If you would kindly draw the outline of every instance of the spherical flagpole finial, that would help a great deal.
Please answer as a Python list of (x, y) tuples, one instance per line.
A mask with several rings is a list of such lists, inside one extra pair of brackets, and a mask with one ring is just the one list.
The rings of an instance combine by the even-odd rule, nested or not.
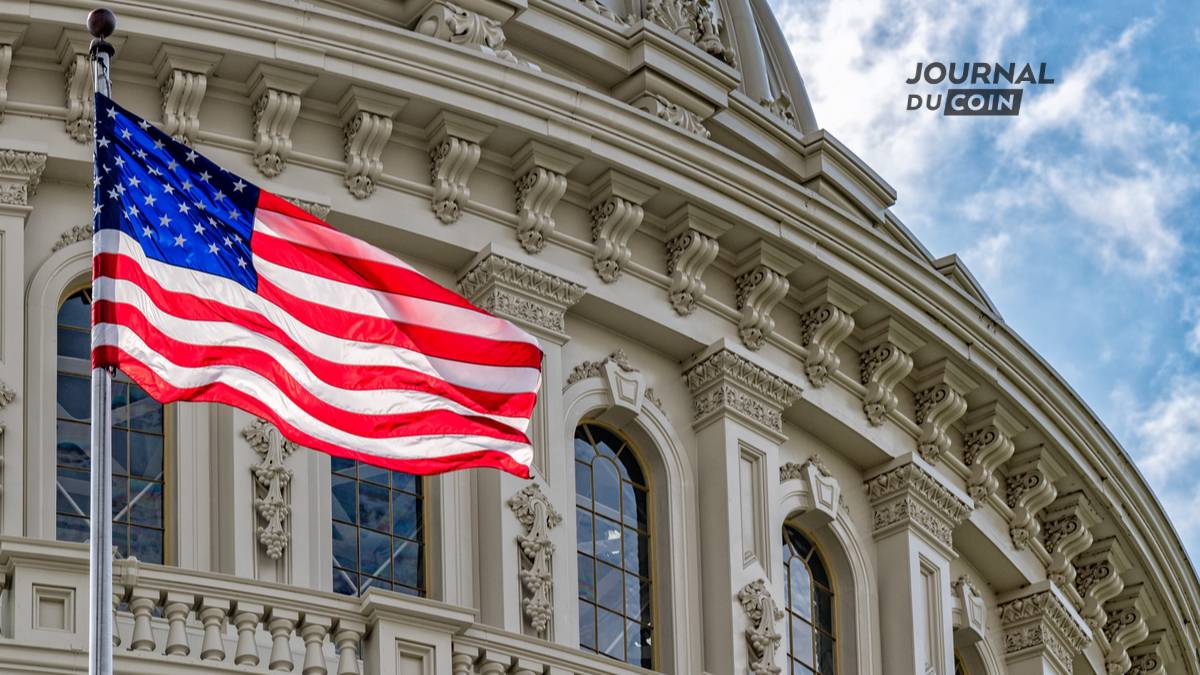
[(87, 18), (87, 27), (91, 36), (99, 40), (103, 40), (112, 35), (116, 27), (116, 16), (112, 11), (106, 8), (99, 8), (90, 12)]

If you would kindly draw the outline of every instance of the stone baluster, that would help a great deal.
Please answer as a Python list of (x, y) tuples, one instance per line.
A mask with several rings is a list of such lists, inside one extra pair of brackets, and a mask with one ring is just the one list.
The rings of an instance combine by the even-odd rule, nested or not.
[(513, 666), (511, 670), (511, 675), (542, 675), (544, 671), (544, 666), (540, 663), (531, 660), (525, 657), (518, 657), (513, 660)]
[(186, 631), (186, 620), (195, 602), (194, 596), (189, 594), (169, 592), (164, 603), (164, 613), (168, 621), (168, 632), (166, 645), (164, 653), (168, 656), (187, 656), (190, 652)]
[(479, 654), (478, 648), (458, 645), (454, 645), (452, 659), (452, 675), (472, 675), (473, 671), (473, 666)]
[(505, 654), (486, 652), (479, 660), (479, 666), (478, 671), (479, 675), (507, 675), (509, 669), (513, 662), (512, 657)]
[(269, 664), (269, 670), (276, 671), (292, 671), (294, 667), (290, 645), (290, 638), (299, 619), (299, 613), (289, 610), (271, 609), (267, 627), (270, 632), (272, 641), (272, 647)]
[(151, 626), (151, 615), (159, 600), (159, 592), (136, 587), (132, 592), (129, 605), (134, 618), (134, 623), (130, 647), (131, 651), (154, 651), (156, 646)]
[(367, 629), (363, 622), (340, 619), (337, 624), (333, 637), (338, 653), (338, 662), (337, 675), (359, 675), (358, 660), (358, 645)]
[[(113, 585), (112, 602), (113, 624), (113, 646), (118, 647), (121, 643), (118, 626), (116, 619), (117, 612), (121, 601), (125, 594), (125, 586)], [(0, 584), (0, 588), (2, 588), (3, 584)]]
[(302, 675), (327, 675), (327, 669), (324, 656), (323, 647), (326, 636), (329, 632), (332, 625), (332, 618), (316, 615), (306, 615), (300, 633), (305, 645), (305, 652)]
[(257, 627), (264, 614), (264, 609), (262, 605), (238, 602), (234, 617), (234, 622), (237, 630), (238, 636), (234, 659), (235, 664), (241, 666), (255, 666), (259, 664), (260, 658), (258, 654), (255, 637)]
[(201, 602), (198, 616), (203, 625), (203, 638), (200, 656), (202, 660), (224, 661), (226, 654), (222, 638), (222, 629), (227, 618), (230, 607), (230, 601), (218, 598), (205, 597)]

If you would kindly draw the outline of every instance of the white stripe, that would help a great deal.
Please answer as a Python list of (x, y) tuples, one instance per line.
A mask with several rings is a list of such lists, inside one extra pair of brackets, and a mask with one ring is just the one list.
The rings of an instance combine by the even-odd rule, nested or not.
[(279, 238), (338, 255), (395, 266), (419, 274), (419, 272), (406, 263), (392, 255), (370, 244), (352, 237), (332, 228), (314, 226), (307, 222), (301, 222), (283, 214), (266, 209), (259, 208), (255, 213), (256, 228)]
[(149, 347), (132, 331), (125, 327), (112, 324), (103, 324), (95, 327), (93, 334), (93, 346), (109, 345), (118, 347), (144, 364), (170, 385), (183, 389), (198, 387), (221, 382), (255, 399), (277, 414), (288, 423), (319, 440), (351, 450), (390, 459), (428, 459), (488, 450), (509, 454), (518, 463), (529, 466), (533, 457), (530, 444), (481, 436), (465, 435), (408, 436), (389, 438), (363, 437), (335, 427), (313, 417), (300, 408), (270, 381), (252, 372), (236, 366), (224, 365), (193, 368), (179, 366)]
[(422, 326), (434, 329), (490, 339), (525, 343), (537, 346), (537, 340), (507, 321), (466, 308), (434, 301), (362, 287), (311, 274), (273, 263), (255, 255), (252, 263), (259, 274), (292, 295), (310, 302), (368, 316)]
[[(133, 259), (166, 290), (188, 294), (260, 314), (313, 354), (339, 354), (344, 350), (368, 350), (375, 363), (409, 369), (460, 387), (504, 394), (536, 392), (540, 381), (540, 370), (532, 368), (481, 365), (434, 357), (399, 346), (346, 339), (315, 330), (292, 316), (286, 310), (227, 278), (165, 263), (148, 258), (136, 240), (118, 230), (104, 229), (97, 233), (100, 252), (124, 254)], [(339, 362), (346, 359), (326, 357)]]
[[(264, 335), (228, 322), (199, 321), (172, 316), (159, 308), (140, 286), (130, 281), (103, 277), (94, 280), (93, 289), (96, 298), (112, 299), (138, 307), (152, 325), (166, 336), (201, 349), (208, 346), (245, 348), (254, 350), (272, 358), (314, 398), (351, 412), (369, 415), (387, 415), (445, 410), (463, 415), (486, 417), (524, 432), (530, 422), (527, 418), (485, 414), (470, 409), (460, 404), (429, 392), (397, 389), (378, 389), (358, 390), (341, 388), (327, 383), (312, 372), (305, 363), (283, 345)], [(335, 337), (323, 336), (322, 353), (337, 353), (339, 357), (337, 364), (346, 368), (375, 365), (379, 361), (371, 359), (371, 351), (354, 342), (339, 352)], [(357, 356), (362, 363), (354, 363)]]

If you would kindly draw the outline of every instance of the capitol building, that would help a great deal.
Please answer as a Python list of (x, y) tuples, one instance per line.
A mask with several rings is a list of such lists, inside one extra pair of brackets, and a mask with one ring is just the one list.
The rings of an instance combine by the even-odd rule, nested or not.
[[(484, 469), (427, 477), (394, 473), (298, 447), (254, 416), (218, 404), (159, 404), (121, 375), (113, 387), (115, 672), (150, 675), (289, 672), (310, 675), (1200, 675), (1200, 583), (1164, 510), (1115, 438), (1047, 362), (1016, 335), (957, 256), (933, 257), (892, 212), (896, 191), (818, 121), (768, 0), (115, 0), (113, 99), (208, 157), (349, 233), (387, 249), (474, 303), (536, 335), (544, 350), (543, 384), (533, 422), (533, 480)], [(85, 673), (88, 641), (89, 384), (93, 88), (84, 20), (92, 0), (0, 0), (0, 674)]]

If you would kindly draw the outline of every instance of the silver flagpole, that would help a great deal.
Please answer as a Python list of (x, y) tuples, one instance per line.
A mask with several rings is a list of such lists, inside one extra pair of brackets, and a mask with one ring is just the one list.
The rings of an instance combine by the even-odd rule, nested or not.
[[(91, 382), (91, 467), (89, 625), (89, 675), (111, 675), (113, 638), (112, 578), (113, 553), (112, 530), (111, 371), (105, 368), (93, 368)], [(90, 48), (90, 55), (93, 62), (95, 91), (111, 97), (110, 61), (116, 50), (106, 40), (115, 30), (116, 16), (108, 9), (96, 9), (87, 16), (87, 27), (93, 38)], [(97, 252), (95, 247), (98, 240), (93, 237), (93, 257)], [(94, 172), (98, 173), (94, 158)]]

